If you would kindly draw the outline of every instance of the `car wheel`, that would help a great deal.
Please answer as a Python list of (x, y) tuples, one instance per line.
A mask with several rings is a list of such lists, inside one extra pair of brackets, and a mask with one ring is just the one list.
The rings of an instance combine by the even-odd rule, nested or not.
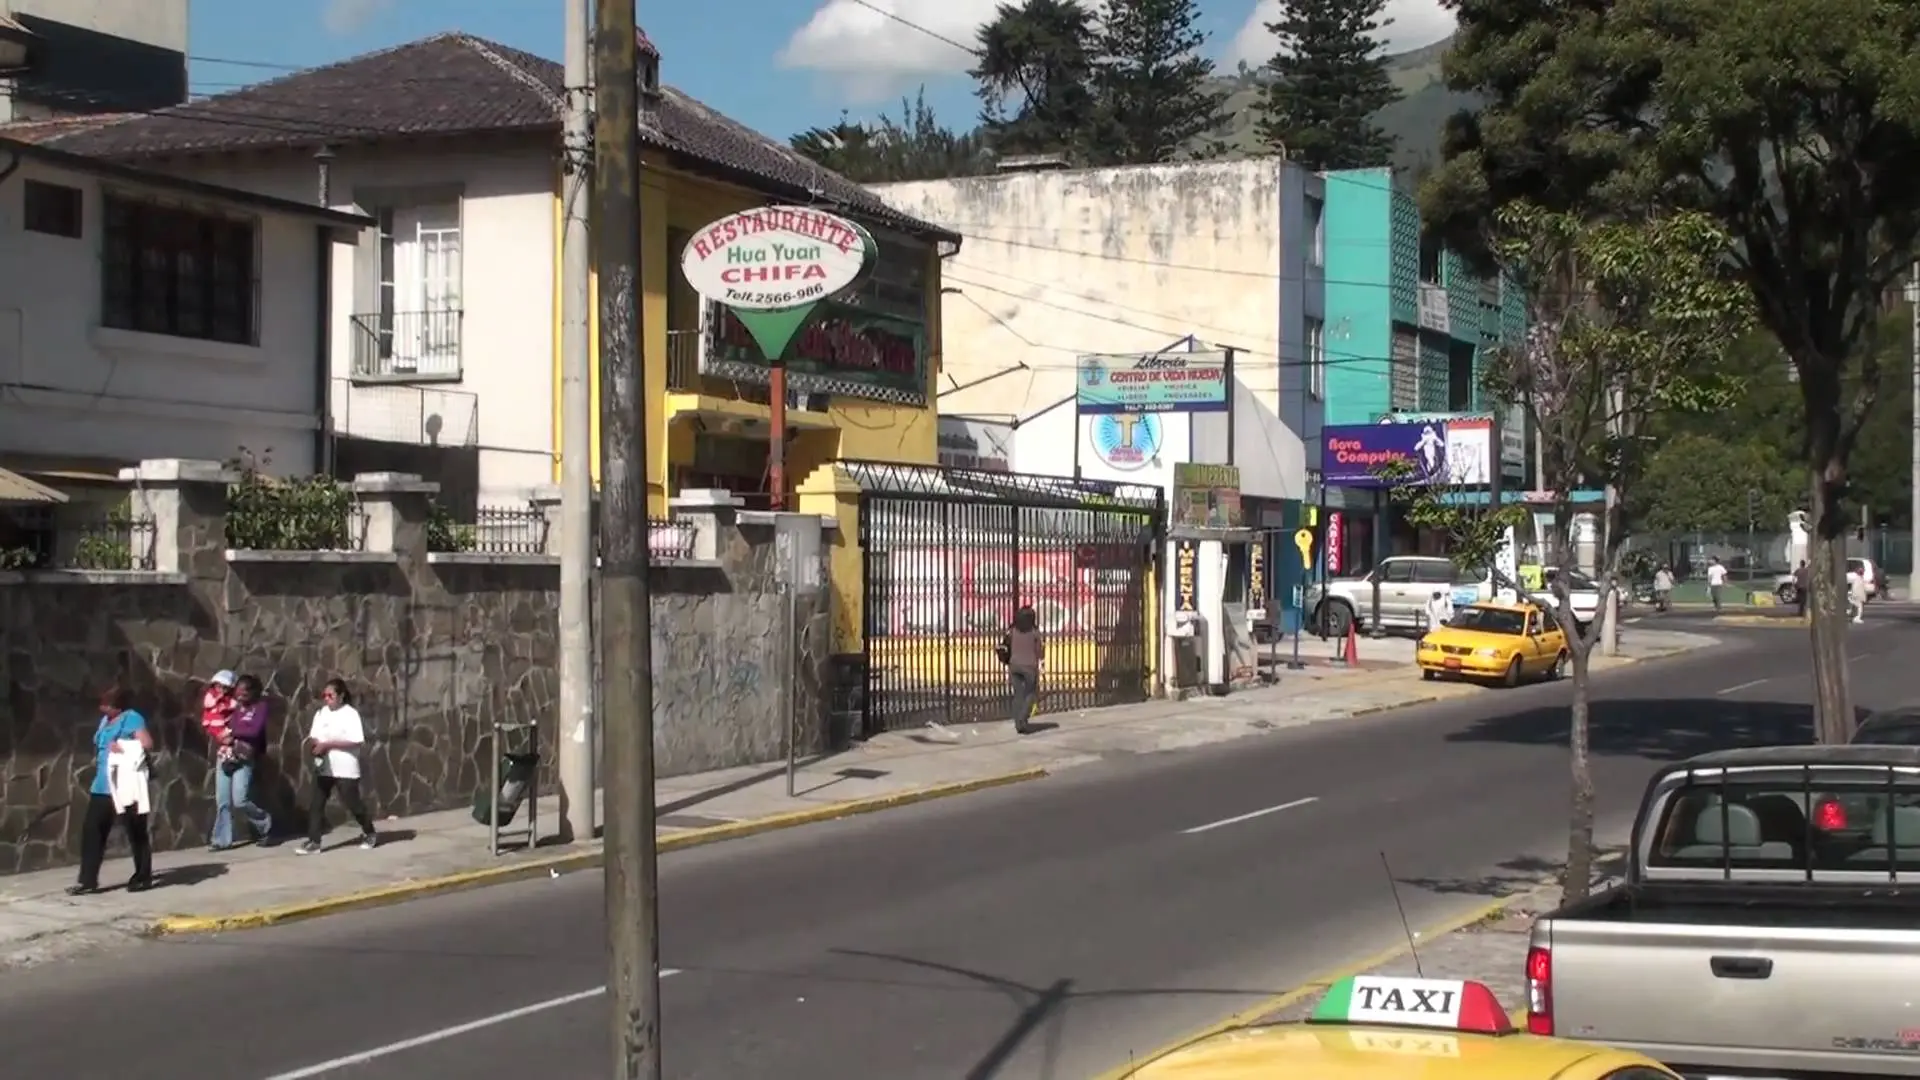
[(1421, 674), (1424, 681), (1435, 681), (1438, 677), (1438, 673), (1430, 669), (1422, 669)]
[(1337, 602), (1329, 602), (1321, 604), (1316, 621), (1319, 625), (1321, 637), (1329, 639), (1344, 638), (1354, 620), (1353, 613), (1345, 604)]
[(1784, 605), (1791, 605), (1797, 603), (1798, 597), (1798, 591), (1796, 586), (1790, 582), (1780, 584), (1776, 590), (1776, 595), (1779, 602)]
[(1522, 680), (1522, 666), (1520, 658), (1516, 655), (1510, 662), (1502, 681), (1504, 686), (1511, 688), (1519, 686)]
[(1568, 653), (1563, 650), (1557, 654), (1552, 666), (1547, 673), (1547, 680), (1556, 681), (1564, 677), (1569, 657)]

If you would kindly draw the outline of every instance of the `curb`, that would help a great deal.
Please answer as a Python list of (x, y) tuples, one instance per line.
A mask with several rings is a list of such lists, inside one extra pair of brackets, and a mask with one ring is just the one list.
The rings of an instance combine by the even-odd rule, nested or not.
[[(1300, 986), (1269, 998), (1151, 1051), (1137, 1056), (1127, 1064), (1097, 1074), (1092, 1080), (1128, 1080), (1148, 1065), (1196, 1043), (1231, 1030), (1251, 1025), (1263, 1018), (1324, 990), (1333, 983), (1397, 960), (1411, 951), (1409, 944), (1403, 941), (1393, 947), (1311, 977)], [(1414, 936), (1422, 942), (1440, 938), (1492, 917), (1533, 893), (1535, 889), (1526, 889), (1417, 932)]]
[(1795, 616), (1774, 616), (1743, 614), (1713, 616), (1712, 622), (1717, 625), (1758, 626), (1788, 629), (1804, 629), (1808, 624), (1804, 618)]
[[(598, 848), (382, 886), (351, 893), (252, 911), (221, 915), (168, 915), (153, 920), (146, 928), (148, 936), (171, 936), (254, 929), (400, 903), (416, 899), (602, 867), (605, 849)], [(697, 847), (800, 826), (852, 817), (1047, 777), (1050, 773), (1043, 767), (936, 785), (702, 828), (674, 832), (658, 837), (656, 850), (661, 853)]]

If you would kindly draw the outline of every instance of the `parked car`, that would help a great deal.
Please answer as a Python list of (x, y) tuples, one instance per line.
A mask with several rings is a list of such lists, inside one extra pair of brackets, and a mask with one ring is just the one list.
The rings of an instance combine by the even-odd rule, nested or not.
[[(1867, 598), (1869, 602), (1885, 596), (1888, 583), (1885, 570), (1873, 560), (1864, 558), (1848, 558), (1846, 562), (1847, 574), (1860, 573), (1865, 577), (1867, 585)], [(1781, 604), (1791, 605), (1799, 603), (1799, 589), (1793, 573), (1786, 573), (1775, 577), (1775, 596)]]
[(1556, 567), (1547, 567), (1542, 572), (1543, 588), (1536, 594), (1541, 601), (1550, 607), (1558, 607), (1558, 596), (1554, 589), (1556, 579), (1564, 574), (1567, 580), (1568, 596), (1578, 631), (1584, 633), (1588, 625), (1598, 616), (1602, 593), (1600, 584), (1592, 578), (1576, 570), (1564, 571)]
[(1547, 914), (1531, 930), (1526, 967), (1529, 1032), (1618, 1046), (1655, 1058), (1683, 1076), (1822, 1077), (1916, 1076), (1912, 987), (1920, 947), (1920, 746), (1859, 744), (1846, 746), (1775, 746), (1716, 752), (1665, 766), (1649, 782), (1633, 827), (1625, 883)]
[(1362, 630), (1371, 629), (1375, 584), (1379, 586), (1380, 623), (1384, 629), (1417, 630), (1426, 628), (1426, 606), (1436, 591), (1450, 593), (1456, 605), (1491, 598), (1491, 577), (1487, 571), (1462, 571), (1444, 556), (1396, 556), (1385, 559), (1367, 575), (1340, 578), (1308, 588), (1305, 605), (1312, 614), (1311, 626), (1321, 637), (1344, 637), (1350, 625)]
[(1460, 607), (1448, 623), (1424, 633), (1417, 646), (1416, 662), (1425, 680), (1447, 677), (1498, 679), (1512, 688), (1531, 678), (1557, 679), (1563, 675), (1568, 658), (1567, 641), (1557, 622), (1532, 605), (1483, 602)]

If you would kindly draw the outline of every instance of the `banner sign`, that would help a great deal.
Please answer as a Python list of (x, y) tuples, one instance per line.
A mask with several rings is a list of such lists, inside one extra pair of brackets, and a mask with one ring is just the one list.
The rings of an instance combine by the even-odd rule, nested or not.
[(938, 464), (945, 467), (994, 472), (1010, 472), (1013, 455), (1014, 428), (1010, 425), (942, 416), (938, 418), (936, 442)]
[(1229, 465), (1179, 463), (1174, 466), (1173, 524), (1205, 528), (1240, 528), (1245, 522), (1241, 498), (1239, 469)]
[(1196, 540), (1176, 540), (1174, 554), (1174, 613), (1197, 613), (1197, 568), (1199, 545)]
[(1248, 605), (1253, 608), (1267, 608), (1267, 595), (1268, 585), (1266, 571), (1267, 550), (1273, 534), (1262, 532), (1249, 548), (1248, 557)]
[(1378, 474), (1393, 462), (1405, 462), (1411, 470), (1401, 482), (1482, 487), (1488, 482), (1492, 422), (1486, 417), (1417, 418), (1396, 415), (1376, 425), (1343, 425), (1323, 427), (1323, 467), (1328, 485), (1359, 488), (1380, 488), (1394, 486)]
[(1076, 404), (1081, 414), (1161, 412), (1220, 412), (1229, 410), (1231, 372), (1226, 352), (1172, 352), (1141, 355), (1084, 355), (1079, 359)]
[(1325, 529), (1325, 548), (1324, 552), (1325, 570), (1329, 576), (1339, 574), (1343, 568), (1344, 518), (1342, 513), (1335, 511), (1328, 514)]

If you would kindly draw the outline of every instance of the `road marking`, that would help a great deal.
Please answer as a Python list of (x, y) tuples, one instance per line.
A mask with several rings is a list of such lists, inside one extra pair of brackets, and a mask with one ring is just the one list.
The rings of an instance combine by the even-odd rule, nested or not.
[[(360, 1065), (397, 1054), (604, 995), (607, 988), (602, 986), (542, 1001), (425, 1034), (272, 1076), (266, 1080), (305, 1080), (338, 1070)], [(680, 969), (664, 968), (659, 972), (662, 978), (680, 973)]]
[(1307, 797), (1289, 802), (1182, 830), (1183, 834), (1198, 834), (1218, 828), (1249, 821), (1279, 812), (1317, 802), (1318, 797)]
[(1725, 688), (1716, 692), (1716, 696), (1722, 696), (1757, 686), (1769, 681), (1769, 678), (1760, 678)]

